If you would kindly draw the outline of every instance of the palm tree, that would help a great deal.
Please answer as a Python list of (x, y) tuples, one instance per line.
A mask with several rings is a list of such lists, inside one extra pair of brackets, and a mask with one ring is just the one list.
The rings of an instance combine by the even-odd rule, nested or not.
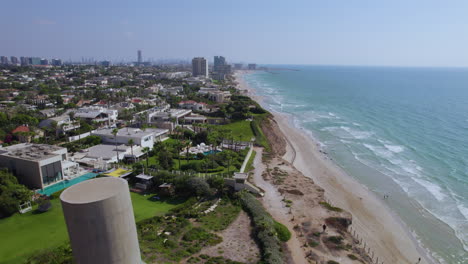
[(177, 153), (176, 154), (178, 158), (179, 169), (180, 171), (181, 161), (180, 152), (183, 146), (181, 142), (179, 141), (181, 140), (177, 140), (177, 141), (174, 145), (175, 148)]
[(115, 148), (117, 155), (117, 163), (119, 163), (119, 154), (117, 146), (117, 137), (118, 129), (116, 128), (114, 128), (111, 133), (114, 135)]
[(147, 169), (149, 165), (148, 164), (149, 153), (150, 151), (149, 147), (144, 147), (142, 150), (142, 152), (146, 154), (146, 167)]
[(189, 151), (191, 143), (191, 141), (187, 140), (184, 142), (184, 146), (186, 149), (186, 158), (188, 164)]
[(128, 145), (132, 146), (131, 147), (131, 151), (132, 159), (136, 160), (135, 159), (133, 151), (134, 141), (133, 139), (129, 139), (128, 141)]

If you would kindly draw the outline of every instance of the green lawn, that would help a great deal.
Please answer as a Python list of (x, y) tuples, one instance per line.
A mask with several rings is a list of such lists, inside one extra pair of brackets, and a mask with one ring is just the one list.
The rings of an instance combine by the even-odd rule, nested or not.
[(234, 140), (239, 140), (239, 136), (241, 136), (241, 141), (250, 141), (254, 136), (253, 132), (250, 125), (250, 121), (246, 121), (244, 120), (242, 121), (237, 121), (229, 124), (218, 126), (221, 128), (227, 129), (231, 131), (232, 131), (232, 135), (234, 138)]
[[(10, 217), (0, 220), (0, 232), (1, 236), (0, 243), (0, 264), (12, 264), (23, 263), (29, 255), (36, 251), (61, 245), (64, 241), (68, 240), (68, 236), (62, 210), (59, 199), (54, 199), (52, 202), (52, 210), (42, 214), (37, 214), (33, 211), (22, 215), (16, 214)], [(160, 201), (149, 199), (151, 195), (144, 196), (139, 194), (131, 193), (132, 201), (136, 222), (156, 215), (160, 215), (165, 213), (177, 205), (183, 202), (183, 200), (177, 199), (173, 199), (165, 201)]]

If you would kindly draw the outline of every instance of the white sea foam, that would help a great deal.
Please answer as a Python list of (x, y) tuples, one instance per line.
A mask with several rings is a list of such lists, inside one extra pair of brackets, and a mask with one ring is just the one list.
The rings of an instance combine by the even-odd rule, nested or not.
[(419, 184), (423, 187), (430, 193), (439, 201), (442, 201), (447, 198), (447, 195), (443, 193), (443, 191), (441, 187), (433, 183), (421, 178), (414, 177), (413, 180)]
[(364, 131), (355, 129), (345, 126), (341, 126), (339, 127), (348, 133), (353, 137), (356, 139), (365, 139), (370, 137), (375, 134), (373, 133), (375, 132), (368, 131)]
[(389, 150), (395, 153), (399, 153), (404, 151), (405, 148), (403, 146), (397, 145), (391, 145), (385, 144), (384, 146)]
[(393, 156), (393, 152), (390, 151), (385, 148), (369, 144), (364, 143), (363, 145), (370, 150), (377, 156), (381, 158), (387, 159), (387, 160), (392, 158)]

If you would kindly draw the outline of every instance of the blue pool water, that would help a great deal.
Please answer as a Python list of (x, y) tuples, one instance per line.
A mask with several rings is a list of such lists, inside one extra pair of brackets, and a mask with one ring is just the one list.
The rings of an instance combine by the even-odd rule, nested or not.
[(60, 191), (78, 183), (95, 177), (99, 174), (93, 173), (87, 173), (83, 175), (75, 178), (71, 180), (62, 181), (52, 185), (48, 186), (43, 189), (38, 191), (38, 193), (49, 196), (54, 193)]
[(215, 154), (221, 152), (218, 150), (211, 150), (203, 153), (204, 155), (208, 155)]

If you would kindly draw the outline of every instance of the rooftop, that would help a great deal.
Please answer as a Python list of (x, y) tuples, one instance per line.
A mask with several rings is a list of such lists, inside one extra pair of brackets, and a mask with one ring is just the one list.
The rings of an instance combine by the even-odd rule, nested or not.
[[(157, 135), (166, 133), (169, 131), (166, 129), (147, 129), (143, 130), (138, 128), (125, 128), (118, 130), (117, 135), (117, 136), (128, 137), (142, 137), (154, 134)], [(114, 130), (112, 129), (99, 129), (101, 130), (97, 130), (92, 134), (98, 135), (102, 135), (113, 136), (112, 131)]]
[(22, 144), (13, 145), (8, 147), (0, 148), (0, 155), (7, 156), (15, 158), (28, 160), (37, 161), (49, 158), (58, 155), (57, 153), (53, 153), (59, 150), (67, 150), (64, 148), (53, 145), (39, 144), (24, 143)]

